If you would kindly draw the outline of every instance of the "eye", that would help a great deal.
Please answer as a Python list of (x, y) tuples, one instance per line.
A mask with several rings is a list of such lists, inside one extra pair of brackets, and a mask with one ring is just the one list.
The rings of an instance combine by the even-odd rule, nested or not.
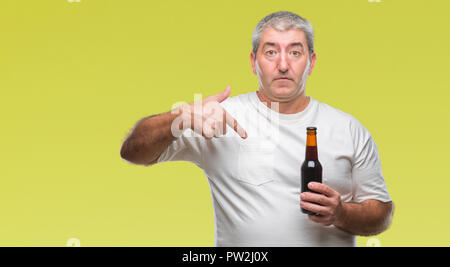
[(293, 51), (291, 52), (295, 55), (293, 56), (300, 56), (301, 54), (301, 52), (297, 51)]
[(265, 52), (267, 55), (271, 56), (275, 55), (276, 52), (273, 50), (269, 50)]

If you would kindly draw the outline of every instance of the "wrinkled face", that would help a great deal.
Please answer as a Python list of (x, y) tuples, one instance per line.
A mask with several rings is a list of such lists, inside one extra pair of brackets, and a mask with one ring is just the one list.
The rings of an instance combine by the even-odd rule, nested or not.
[(253, 73), (258, 76), (259, 85), (264, 94), (273, 100), (283, 102), (289, 101), (299, 96), (303, 93), (306, 82), (307, 76), (311, 74), (316, 58), (315, 52), (311, 56), (311, 60), (309, 60), (309, 54), (306, 36), (302, 30), (293, 29), (285, 31), (279, 31), (269, 26), (263, 31), (256, 56), (252, 51), (251, 56), (251, 61)]

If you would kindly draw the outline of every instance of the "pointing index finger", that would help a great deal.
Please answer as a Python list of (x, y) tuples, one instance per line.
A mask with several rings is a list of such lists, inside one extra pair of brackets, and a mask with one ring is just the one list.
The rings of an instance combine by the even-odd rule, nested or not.
[(230, 126), (241, 138), (245, 139), (247, 138), (247, 134), (245, 130), (243, 128), (237, 121), (234, 117), (232, 117), (226, 110), (225, 112), (225, 117), (226, 124)]

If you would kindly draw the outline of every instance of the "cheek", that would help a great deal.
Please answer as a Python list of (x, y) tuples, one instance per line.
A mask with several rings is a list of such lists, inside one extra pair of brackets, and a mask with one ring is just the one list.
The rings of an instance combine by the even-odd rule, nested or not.
[(299, 81), (302, 79), (305, 69), (306, 71), (306, 66), (301, 66), (303, 67), (300, 67), (296, 69), (295, 70), (295, 78), (294, 76), (295, 81), (301, 82)]
[(257, 64), (256, 68), (257, 74), (262, 78), (266, 78), (268, 75), (268, 71), (263, 64), (263, 66), (258, 66)]
[(277, 71), (277, 69), (276, 68), (271, 66), (272, 65), (265, 65), (262, 69), (262, 74), (265, 78), (270, 80), (271, 79), (276, 75)]
[(257, 64), (256, 65), (258, 71), (258, 66), (261, 74), (265, 76), (270, 76), (273, 71), (275, 67), (274, 68), (274, 63), (270, 61), (266, 60), (262, 60), (260, 61), (256, 61), (259, 63)]

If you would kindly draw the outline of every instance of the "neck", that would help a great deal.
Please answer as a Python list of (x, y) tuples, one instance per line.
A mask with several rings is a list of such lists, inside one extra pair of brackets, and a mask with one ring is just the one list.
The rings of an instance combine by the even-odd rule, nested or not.
[(277, 107), (279, 108), (278, 112), (284, 114), (292, 114), (300, 112), (306, 109), (310, 101), (310, 97), (305, 96), (304, 91), (298, 96), (293, 99), (287, 100), (285, 100), (275, 99), (268, 96), (260, 89), (257, 91), (257, 95), (260, 101), (266, 105), (268, 107), (273, 109), (273, 107), (271, 107), (271, 102), (277, 102), (279, 106)]

